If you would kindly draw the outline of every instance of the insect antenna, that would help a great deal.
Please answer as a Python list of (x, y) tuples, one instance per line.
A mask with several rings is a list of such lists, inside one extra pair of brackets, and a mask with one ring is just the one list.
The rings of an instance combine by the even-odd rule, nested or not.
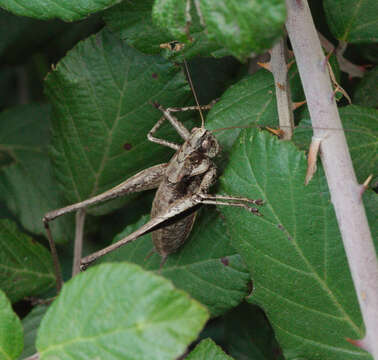
[(198, 107), (201, 119), (201, 127), (204, 128), (204, 117), (198, 100), (196, 92), (194, 88), (193, 84), (188, 67), (188, 65), (185, 59), (183, 60), (184, 64), (185, 70), (192, 92), (194, 96), (197, 107)]
[[(360, 133), (364, 133), (364, 129), (358, 129), (346, 128), (348, 129), (341, 128), (321, 127), (317, 127), (302, 125), (300, 124), (295, 126), (296, 129), (318, 129), (325, 130), (338, 131), (353, 132)], [(212, 129), (212, 133), (224, 131), (234, 129), (242, 129), (253, 128), (257, 127), (260, 128), (267, 128), (269, 131), (269, 125), (259, 124), (248, 124), (246, 125), (239, 125), (227, 127)], [(284, 126), (280, 125), (279, 127), (284, 129), (285, 128), (290, 127), (288, 126)], [(273, 127), (279, 125), (270, 125)]]

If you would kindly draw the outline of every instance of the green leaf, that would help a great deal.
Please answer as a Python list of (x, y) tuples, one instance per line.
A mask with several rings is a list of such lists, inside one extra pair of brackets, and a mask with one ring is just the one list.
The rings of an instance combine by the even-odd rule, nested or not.
[(373, 241), (375, 241), (375, 247), (377, 254), (378, 252), (378, 224), (377, 220), (378, 206), (378, 196), (373, 190), (369, 190), (364, 192), (363, 196), (363, 200), (366, 211), (367, 216), (371, 232)]
[[(179, 40), (185, 42), (189, 42), (189, 35), (192, 31), (192, 25), (187, 22), (194, 22), (191, 18), (195, 13), (192, 9), (192, 2), (188, 3), (191, 7), (190, 12), (187, 12), (187, 1), (171, 0), (155, 0), (152, 11), (152, 16), (155, 23), (161, 28), (166, 29), (170, 33), (174, 40)], [(197, 21), (193, 24), (197, 27), (201, 27)]]
[[(78, 41), (85, 38), (91, 34), (97, 31), (104, 25), (99, 15), (93, 15), (84, 21), (80, 21), (73, 23), (67, 23), (60, 20), (44, 21), (26, 17), (16, 16), (4, 10), (0, 9), (0, 23), (3, 29), (8, 29), (0, 33), (0, 63), (22, 65), (18, 68), (14, 67), (8, 68), (19, 74), (21, 70), (24, 75), (26, 73), (28, 81), (23, 84), (31, 93), (29, 97), (36, 98), (32, 90), (36, 87), (39, 95), (41, 85), (40, 84), (50, 67), (49, 63), (64, 56), (68, 50), (72, 48)], [(17, 95), (17, 90), (10, 91), (9, 86), (6, 90), (13, 95)], [(18, 85), (14, 79), (12, 84), (15, 89)], [(18, 96), (14, 104), (19, 104), (20, 100)], [(35, 53), (35, 57), (31, 56)]]
[(370, 359), (369, 355), (346, 341), (346, 338), (359, 339), (363, 337), (363, 325), (335, 216), (327, 189), (325, 178), (320, 168), (308, 186), (303, 185), (307, 166), (304, 153), (297, 150), (293, 144), (280, 141), (267, 134), (252, 129), (243, 131), (233, 149), (228, 166), (221, 180), (221, 190), (227, 194), (236, 194), (252, 198), (262, 198), (266, 204), (260, 209), (263, 216), (258, 217), (241, 209), (229, 208), (221, 209), (226, 218), (233, 244), (245, 261), (251, 271), (254, 287), (250, 300), (263, 308), (275, 331), (276, 336), (287, 358), (302, 357), (308, 359)]
[(334, 36), (339, 40), (351, 43), (377, 42), (378, 26), (378, 20), (376, 15), (378, 11), (378, 4), (376, 0), (325, 0), (323, 4), (329, 27)]
[[(162, 275), (172, 280), (175, 286), (188, 292), (197, 300), (208, 307), (213, 317), (221, 314), (240, 303), (248, 293), (249, 274), (239, 256), (231, 246), (225, 225), (215, 210), (206, 209), (197, 216), (195, 225), (188, 240), (177, 253), (169, 256), (161, 271)], [(156, 253), (148, 258), (146, 258), (153, 250), (152, 235), (148, 234), (106, 256), (104, 261), (132, 261), (150, 270), (160, 270), (161, 257)], [(149, 220), (145, 215), (135, 225), (129, 226), (112, 241), (117, 241), (136, 230)]]
[(353, 98), (353, 104), (367, 107), (378, 108), (378, 93), (377, 89), (378, 79), (378, 66), (366, 73), (362, 80), (356, 88)]
[(31, 17), (45, 20), (49, 19), (58, 18), (68, 22), (85, 18), (95, 12), (101, 11), (122, 1), (120, 0), (59, 0), (61, 1), (53, 0), (36, 0), (32, 1), (28, 0), (0, 0), (0, 7), (1, 7), (17, 15)]
[[(219, 100), (210, 111), (206, 119), (206, 127), (211, 130), (241, 126), (267, 126), (274, 127), (278, 125), (278, 118), (274, 82), (272, 74), (265, 70), (260, 70), (253, 75), (245, 77), (241, 80), (227, 89)], [(241, 130), (242, 129), (226, 129), (223, 131), (215, 133), (217, 138), (221, 145), (223, 150), (230, 151), (231, 147)], [(292, 98), (296, 101), (303, 99), (303, 92), (300, 83), (297, 68), (294, 66), (290, 69), (289, 76), (290, 85), (292, 89)]]
[[(0, 113), (0, 153), (10, 159), (7, 165), (0, 168), (0, 197), (26, 230), (39, 235), (45, 235), (45, 230), (41, 219), (47, 211), (62, 207), (65, 203), (56, 187), (56, 183), (51, 164), (47, 155), (47, 149), (49, 142), (49, 127), (50, 107), (42, 104), (33, 104), (29, 105), (18, 106)], [(53, 222), (51, 226), (57, 242), (65, 241), (73, 228), (72, 218), (66, 217)]]
[[(154, 23), (152, 17), (152, 8), (154, 4), (155, 0), (145, 0), (137, 2), (126, 1), (106, 11), (104, 15), (104, 19), (106, 23), (113, 32), (131, 46), (145, 53), (152, 54), (162, 53), (169, 58), (179, 60), (183, 58), (189, 59), (194, 56), (210, 56), (212, 53), (221, 49), (218, 44), (210, 42), (202, 28), (197, 26), (191, 26), (190, 31), (192, 40), (188, 41), (186, 34), (183, 36), (176, 36), (176, 33), (171, 33), (166, 22), (167, 18), (163, 15), (163, 23), (159, 26)], [(160, 44), (166, 43), (178, 39), (186, 43), (184, 49), (177, 53), (173, 53), (160, 48)]]
[(22, 353), (19, 358), (21, 360), (26, 358), (36, 353), (37, 351), (35, 345), (37, 334), (38, 329), (41, 321), (44, 315), (48, 308), (48, 305), (41, 305), (33, 308), (29, 314), (22, 320), (22, 325), (24, 329), (24, 348)]
[[(268, 71), (262, 69), (252, 75), (248, 75), (227, 89), (219, 100), (210, 111), (206, 119), (206, 127), (211, 130), (226, 128), (225, 130), (215, 133), (224, 151), (229, 152), (241, 129), (231, 127), (246, 126), (267, 126), (274, 127), (278, 126), (278, 117), (274, 82), (272, 74)], [(298, 101), (303, 100), (304, 96), (296, 66), (291, 66), (288, 77), (292, 91), (292, 97), (293, 101)]]
[(111, 30), (130, 45), (143, 52), (153, 54), (159, 54), (161, 51), (160, 44), (174, 40), (167, 30), (166, 31), (155, 25), (152, 21), (152, 17), (151, 13), (154, 0), (146, 0), (137, 2), (131, 1), (124, 1), (120, 4), (108, 10), (104, 14), (104, 20)]
[[(219, 128), (250, 125), (268, 125), (274, 127), (278, 120), (276, 101), (274, 87), (273, 77), (271, 73), (265, 70), (261, 70), (251, 76), (247, 76), (237, 83), (228, 88), (219, 101), (213, 107), (210, 111), (206, 119), (206, 128), (213, 130)], [(242, 129), (231, 129), (216, 133), (216, 136), (221, 145), (223, 150), (230, 151), (231, 147), (241, 130)]]
[(0, 32), (0, 58), (1, 62), (9, 63), (24, 64), (28, 56), (35, 52), (40, 51), (41, 48), (51, 42), (51, 40), (65, 29), (71, 26), (60, 21), (51, 21), (47, 22), (25, 17), (16, 16), (0, 8), (0, 21), (2, 28), (8, 30)]
[(262, 310), (257, 306), (245, 303), (243, 303), (225, 315), (225, 330), (224, 330), (228, 353), (236, 359), (271, 360), (284, 359), (278, 355), (281, 351), (275, 339), (273, 331)]
[[(0, 105), (2, 109), (12, 104), (16, 103), (19, 99), (16, 94), (14, 80), (16, 72), (15, 68), (11, 67), (7, 67), (0, 69)], [(1, 151), (0, 153), (0, 166), (1, 164)]]
[(0, 221), (0, 246), (2, 250), (0, 253), (0, 288), (5, 292), (13, 303), (27, 296), (37, 295), (43, 293), (55, 284), (55, 277), (51, 257), (46, 248), (36, 242), (28, 236), (20, 232), (14, 223), (8, 220), (4, 219)]
[(357, 55), (358, 58), (361, 58), (364, 63), (373, 64), (377, 64), (378, 62), (378, 42), (373, 42), (375, 43), (369, 43), (355, 44), (352, 49), (353, 49), (353, 53)]
[(19, 356), (22, 351), (23, 346), (22, 327), (21, 322), (17, 316), (13, 311), (10, 303), (3, 291), (0, 290), (0, 356), (0, 360), (10, 360), (15, 359)]
[[(354, 168), (359, 182), (363, 182), (371, 173), (376, 175), (376, 171), (378, 164), (377, 154), (378, 132), (378, 111), (375, 109), (371, 109), (353, 105), (350, 105), (345, 107), (339, 108), (339, 113), (344, 127), (349, 149), (352, 159)], [(295, 130), (293, 141), (305, 149), (308, 149), (312, 135), (311, 122), (308, 117), (301, 121), (302, 127)]]
[(284, 1), (280, 0), (260, 0), (252, 2), (248, 0), (239, 0), (237, 4), (229, 0), (218, 1), (200, 0), (198, 9), (192, 4), (189, 18), (186, 8), (186, 2), (179, 0), (156, 0), (153, 9), (153, 20), (161, 27), (166, 29), (172, 34), (173, 38), (185, 42), (197, 32), (205, 25), (208, 40), (224, 48), (239, 59), (245, 59), (252, 51), (261, 52), (272, 47), (274, 41), (282, 34), (286, 13)]
[(260, 53), (272, 47), (274, 43), (283, 33), (283, 29), (286, 17), (286, 9), (284, 0), (239, 0), (236, 2), (232, 0), (212, 1), (214, 0), (200, 0), (200, 7), (209, 38), (217, 42), (223, 46), (239, 59), (243, 59), (250, 56), (251, 52)]
[[(166, 107), (182, 105), (188, 94), (188, 88), (180, 68), (158, 56), (146, 56), (133, 49), (105, 30), (80, 43), (60, 62), (55, 70), (49, 74), (46, 81), (47, 93), (53, 105), (53, 156), (56, 173), (65, 195), (71, 203), (86, 199), (117, 185), (137, 172), (157, 163), (167, 161), (170, 153), (166, 147), (148, 142), (146, 135), (161, 116), (161, 112), (151, 105), (156, 101)], [(167, 124), (168, 131), (159, 131), (158, 136), (171, 139), (168, 135), (176, 132)]]
[(0, 219), (7, 218), (11, 218), (12, 216), (12, 215), (7, 208), (1, 201), (0, 203)]
[(208, 104), (220, 97), (227, 88), (240, 79), (235, 79), (235, 73), (239, 72), (242, 68), (240, 62), (230, 56), (219, 59), (207, 57), (205, 58), (196, 58), (187, 63), (197, 97), (200, 104)]
[(205, 339), (200, 342), (196, 347), (186, 358), (188, 360), (232, 360), (233, 358), (225, 354), (221, 348), (217, 345), (210, 339)]
[(208, 318), (206, 309), (183, 292), (174, 288), (171, 282), (131, 264), (122, 263), (118, 264), (102, 264), (80, 274), (65, 284), (57, 300), (51, 305), (41, 323), (36, 344), (41, 360), (54, 358), (65, 359), (86, 359), (91, 358), (114, 359), (176, 359), (197, 336)]

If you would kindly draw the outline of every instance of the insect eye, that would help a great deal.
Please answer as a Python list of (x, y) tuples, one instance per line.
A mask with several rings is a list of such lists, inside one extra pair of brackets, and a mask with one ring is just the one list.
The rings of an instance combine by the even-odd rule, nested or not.
[(210, 148), (211, 144), (209, 140), (207, 139), (205, 139), (202, 143), (202, 149), (204, 150), (208, 150)]

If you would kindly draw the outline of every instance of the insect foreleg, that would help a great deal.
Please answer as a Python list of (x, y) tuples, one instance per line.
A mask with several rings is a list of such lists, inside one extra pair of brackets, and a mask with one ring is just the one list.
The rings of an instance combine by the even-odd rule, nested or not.
[(156, 132), (161, 126), (165, 120), (168, 120), (178, 133), (186, 141), (190, 135), (190, 133), (182, 123), (175, 117), (170, 113), (175, 112), (181, 112), (199, 110), (209, 110), (216, 103), (216, 99), (207, 105), (200, 106), (174, 107), (165, 109), (161, 105), (155, 104), (156, 108), (163, 112), (163, 117), (159, 119), (159, 120), (149, 132), (147, 136), (148, 140), (152, 142), (157, 143), (161, 145), (169, 147), (177, 151), (181, 147), (177, 144), (168, 141), (164, 139), (157, 138), (153, 136)]
[[(216, 200), (210, 200), (202, 199), (201, 202), (202, 204), (213, 205), (218, 205), (239, 207), (244, 209), (258, 216), (262, 216), (257, 208), (251, 207), (244, 203), (240, 202), (228, 202)], [(236, 198), (235, 198), (236, 200), (238, 199)]]
[[(157, 105), (157, 108), (162, 112), (165, 119), (167, 119), (176, 130), (181, 137), (185, 140), (189, 139), (190, 133), (190, 132), (177, 118), (172, 115), (168, 107), (168, 109), (163, 108), (161, 105)], [(162, 124), (160, 123), (159, 127)]]
[(260, 199), (251, 199), (243, 197), (237, 197), (221, 195), (213, 195), (205, 193), (200, 193), (201, 201), (202, 204), (214, 205), (231, 206), (244, 208), (246, 210), (253, 213), (254, 215), (261, 216), (258, 209), (250, 206), (247, 204), (263, 205), (263, 201)]
[(241, 202), (245, 202), (257, 205), (263, 205), (263, 200), (259, 199), (252, 199), (243, 197), (239, 197), (220, 195), (216, 195), (204, 194), (206, 195), (202, 195), (204, 200), (212, 200), (216, 201), (223, 200), (227, 200)]
[(161, 145), (169, 147), (177, 151), (180, 147), (180, 145), (174, 143), (166, 140), (157, 138), (153, 136), (160, 127), (162, 124), (166, 119), (165, 115), (164, 117), (163, 115), (159, 120), (153, 127), (149, 132), (147, 135), (147, 139), (152, 142), (157, 143)]

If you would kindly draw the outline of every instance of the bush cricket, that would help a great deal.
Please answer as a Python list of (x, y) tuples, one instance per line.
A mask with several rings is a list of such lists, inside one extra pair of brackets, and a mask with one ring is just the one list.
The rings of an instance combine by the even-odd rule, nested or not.
[[(151, 218), (145, 225), (121, 240), (80, 260), (80, 269), (84, 270), (94, 261), (104, 255), (147, 233), (152, 232), (152, 237), (155, 248), (162, 258), (161, 267), (169, 255), (177, 251), (188, 237), (193, 226), (199, 206), (206, 204), (215, 205), (234, 206), (243, 208), (260, 217), (258, 209), (250, 205), (263, 205), (262, 199), (254, 200), (248, 198), (208, 194), (211, 185), (215, 183), (217, 176), (217, 169), (212, 159), (221, 151), (218, 142), (212, 133), (205, 128), (202, 110), (209, 110), (215, 102), (200, 107), (185, 60), (184, 60), (186, 74), (197, 105), (180, 108), (165, 108), (156, 102), (154, 106), (162, 112), (162, 116), (149, 132), (147, 138), (152, 142), (172, 148), (177, 151), (169, 162), (153, 166), (138, 173), (110, 190), (86, 200), (47, 213), (43, 218), (54, 262), (57, 279), (57, 285), (58, 293), (62, 285), (62, 281), (58, 259), (51, 231), (49, 227), (49, 222), (60, 216), (71, 212), (78, 211), (77, 222), (86, 207), (101, 203), (130, 193), (153, 189), (157, 189), (155, 197), (152, 205)], [(201, 118), (201, 127), (194, 127), (190, 132), (172, 113), (198, 110)], [(153, 136), (165, 121), (169, 122), (175, 129), (184, 141), (181, 145)]]

